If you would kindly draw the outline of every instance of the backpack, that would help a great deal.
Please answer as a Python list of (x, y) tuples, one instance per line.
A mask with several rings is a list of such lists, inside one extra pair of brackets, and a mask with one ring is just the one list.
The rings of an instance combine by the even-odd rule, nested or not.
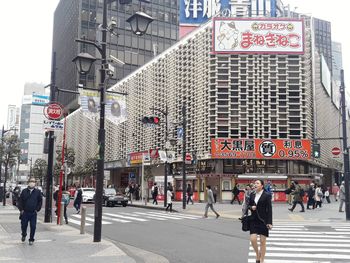
[(69, 204), (70, 200), (70, 198), (69, 194), (63, 193), (62, 196), (62, 202), (64, 202), (64, 205), (67, 206)]

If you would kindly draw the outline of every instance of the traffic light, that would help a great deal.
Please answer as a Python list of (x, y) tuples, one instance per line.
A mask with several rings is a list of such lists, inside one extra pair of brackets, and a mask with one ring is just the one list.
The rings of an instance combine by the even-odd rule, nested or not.
[(141, 123), (148, 124), (153, 124), (157, 125), (161, 122), (160, 121), (159, 117), (151, 116), (150, 117), (146, 116), (147, 117), (143, 117), (141, 121), (143, 122)]
[(320, 144), (313, 144), (312, 147), (312, 154), (313, 158), (320, 158)]

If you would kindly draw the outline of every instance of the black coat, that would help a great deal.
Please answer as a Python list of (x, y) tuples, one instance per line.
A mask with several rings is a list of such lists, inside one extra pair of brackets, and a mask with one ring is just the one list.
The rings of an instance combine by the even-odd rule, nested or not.
[(272, 210), (271, 195), (269, 194), (265, 191), (264, 190), (257, 204), (255, 204), (255, 192), (253, 192), (250, 196), (249, 204), (249, 208), (250, 210), (252, 206), (257, 206), (257, 212), (255, 211), (252, 210), (252, 215), (257, 218), (257, 213), (258, 213), (259, 217), (263, 220), (265, 224), (271, 224), (272, 226)]
[(35, 188), (30, 192), (29, 188), (25, 188), (21, 193), (18, 204), (18, 209), (21, 211), (29, 212), (40, 211), (42, 206), (42, 196), (41, 191)]

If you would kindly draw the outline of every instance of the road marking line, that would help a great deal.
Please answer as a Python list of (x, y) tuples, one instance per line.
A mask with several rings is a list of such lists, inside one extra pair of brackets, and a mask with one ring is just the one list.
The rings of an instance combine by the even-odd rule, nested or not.
[(267, 241), (267, 245), (272, 245), (284, 247), (288, 246), (299, 247), (299, 246), (308, 247), (344, 247), (348, 248), (349, 246), (349, 244), (337, 243), (328, 244), (314, 243), (305, 243), (301, 242), (297, 243), (283, 242), (271, 242)]
[(151, 215), (156, 216), (160, 218), (173, 219), (178, 220), (182, 220), (182, 218), (178, 218), (170, 216), (162, 215), (148, 213), (136, 212), (134, 213), (145, 215)]
[[(332, 263), (329, 261), (313, 261), (297, 260), (283, 260), (277, 259), (279, 260), (269, 259), (265, 259), (265, 263)], [(253, 258), (248, 259), (248, 263), (255, 263), (256, 261), (255, 257)]]
[(335, 232), (337, 231), (332, 232), (320, 231), (321, 232), (308, 231), (304, 230), (298, 231), (290, 230), (292, 231), (282, 231), (273, 229), (270, 233), (283, 234), (289, 234), (293, 231), (292, 234), (308, 234), (313, 235), (317, 234), (334, 235), (341, 235), (339, 234), (349, 235), (350, 233), (350, 232), (339, 232), (341, 231)]
[[(78, 225), (82, 224), (80, 223), (82, 222), (71, 218), (69, 218), (68, 222), (71, 223)], [(85, 223), (85, 226), (91, 226), (91, 224), (89, 223)]]
[[(330, 249), (322, 248), (317, 248), (313, 247), (309, 248), (306, 248), (306, 246), (301, 247), (297, 248), (297, 251), (300, 252), (327, 252), (331, 253), (335, 252), (346, 253), (350, 253), (350, 249), (340, 249), (328, 248)], [(271, 251), (287, 251), (296, 252), (296, 248), (276, 247), (271, 247), (271, 246), (266, 250)], [(253, 247), (250, 247), (250, 250), (253, 250)]]
[[(347, 239), (350, 237), (348, 236), (327, 236), (321, 234), (323, 233), (317, 234), (313, 234), (307, 235), (310, 233), (308, 232), (305, 234), (288, 234), (288, 238), (291, 237), (297, 237), (314, 238), (318, 237), (322, 238), (326, 238), (324, 237), (331, 238)], [(287, 235), (285, 234), (278, 234), (270, 233), (270, 237), (284, 237)], [(337, 234), (336, 232), (335, 234)], [(350, 240), (349, 241), (350, 243)]]
[[(143, 216), (149, 219), (152, 219), (162, 221), (166, 221), (167, 219), (156, 217), (158, 216), (147, 215)], [(124, 213), (120, 213), (122, 214), (136, 216), (135, 214)], [(137, 216), (139, 216), (138, 214)]]
[[(288, 253), (268, 253), (270, 252), (266, 253), (266, 257), (280, 257), (285, 258), (289, 257), (298, 258), (311, 258), (316, 259), (314, 258), (329, 259), (349, 259), (349, 257), (350, 255), (336, 254), (328, 254), (330, 253), (324, 254), (315, 254), (297, 253), (299, 254), (292, 253), (286, 254)], [(255, 252), (249, 252), (249, 256), (255, 256)]]
[(139, 218), (129, 216), (125, 216), (116, 214), (108, 213), (104, 213), (102, 214), (107, 215), (109, 216), (121, 218), (128, 219), (136, 221), (145, 222), (150, 220)]
[[(197, 216), (195, 217), (187, 215), (180, 214), (178, 213), (173, 214), (177, 217), (181, 217), (185, 219), (198, 219), (202, 217)], [(164, 215), (168, 215), (170, 214), (158, 212), (152, 212), (153, 214)]]
[[(87, 217), (86, 216), (86, 221), (93, 222), (95, 222), (93, 218)], [(111, 222), (103, 221), (104, 220), (100, 221), (103, 223), (101, 224), (113, 224)], [(72, 216), (80, 219), (81, 217), (81, 215), (72, 215)]]
[[(310, 238), (289, 238), (269, 237), (269, 240), (272, 241), (305, 241), (309, 241), (325, 242), (330, 242), (334, 243), (339, 242), (339, 239), (329, 239), (329, 238), (326, 240), (322, 239)], [(350, 243), (350, 240), (344, 240), (340, 241), (343, 242)], [(323, 235), (322, 237), (324, 237)]]

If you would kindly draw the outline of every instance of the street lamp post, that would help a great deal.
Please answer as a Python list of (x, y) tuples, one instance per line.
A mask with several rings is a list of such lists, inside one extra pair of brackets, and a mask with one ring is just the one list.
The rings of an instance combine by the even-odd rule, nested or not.
[(182, 153), (182, 157), (183, 161), (182, 165), (183, 185), (182, 183), (183, 197), (183, 209), (186, 209), (186, 161), (185, 163), (186, 155), (186, 127), (187, 123), (186, 116), (186, 104), (187, 103), (183, 102), (182, 111), (182, 115), (183, 121), (182, 119), (183, 130)]
[(342, 69), (340, 73), (341, 75), (341, 84), (340, 88), (341, 98), (341, 102), (342, 124), (342, 129), (343, 147), (344, 151), (343, 155), (344, 167), (344, 171), (345, 193), (345, 206), (346, 220), (350, 220), (350, 198), (349, 185), (350, 181), (349, 152), (349, 148), (347, 142), (347, 123), (346, 116), (347, 114), (345, 96), (344, 71)]
[[(99, 86), (100, 96), (100, 121), (98, 135), (98, 143), (99, 151), (97, 163), (96, 190), (95, 196), (94, 227), (94, 233), (93, 242), (101, 242), (102, 220), (102, 210), (103, 192), (104, 170), (105, 140), (105, 99), (106, 89), (105, 84), (107, 60), (106, 55), (106, 46), (108, 26), (107, 23), (107, 4), (111, 2), (110, 0), (103, 0), (102, 37), (102, 41), (99, 46), (96, 42), (81, 40), (77, 40), (80, 42), (94, 45), (100, 53), (102, 62), (100, 70), (100, 82)], [(151, 17), (142, 12), (137, 12), (126, 21), (131, 24), (133, 32), (137, 35), (143, 35), (147, 30), (148, 26), (153, 20)], [(97, 59), (90, 55), (85, 53), (86, 54), (80, 54), (75, 58), (73, 60), (76, 64), (80, 74), (87, 74), (91, 67), (91, 64)]]

